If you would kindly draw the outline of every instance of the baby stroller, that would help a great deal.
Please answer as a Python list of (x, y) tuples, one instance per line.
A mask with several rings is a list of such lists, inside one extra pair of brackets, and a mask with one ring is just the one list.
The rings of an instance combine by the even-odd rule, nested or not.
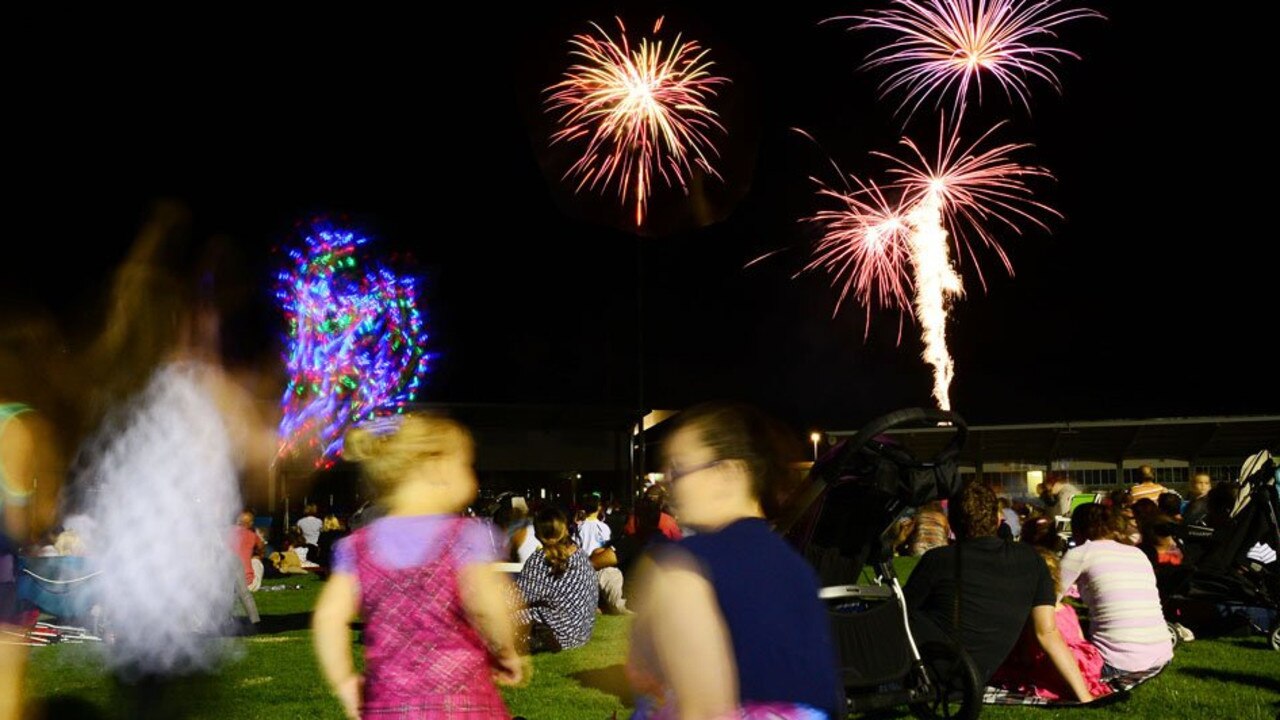
[[(903, 591), (892, 566), (892, 532), (907, 510), (957, 494), (961, 485), (956, 462), (967, 434), (967, 426), (957, 414), (933, 410), (907, 409), (874, 420), (849, 440), (834, 447), (812, 466), (809, 485), (803, 490), (779, 528), (814, 566), (824, 586), (820, 596), (829, 604), (849, 712), (866, 712), (908, 704), (919, 717), (973, 718), (980, 712), (984, 685), (972, 660), (956, 642), (917, 643), (910, 627)], [(928, 425), (951, 430), (951, 438), (933, 458), (921, 460), (883, 434), (895, 428)], [(865, 564), (872, 568), (877, 586), (856, 585)]]
[[(95, 608), (93, 580), (98, 574), (85, 558), (73, 556), (55, 556), (51, 557), (19, 557), (17, 578), (17, 594), (20, 607), (27, 612), (31, 626), (26, 633), (34, 645), (42, 645), (58, 641), (71, 641), (96, 640), (100, 631), (97, 612)], [(53, 622), (37, 622), (37, 616), (51, 616)]]
[(1166, 605), (1190, 618), (1218, 615), (1220, 610), (1235, 608), (1245, 615), (1256, 630), (1269, 633), (1272, 647), (1280, 651), (1280, 622), (1275, 621), (1280, 609), (1280, 563), (1276, 558), (1280, 545), (1280, 499), (1277, 495), (1276, 466), (1271, 454), (1264, 450), (1246, 459), (1236, 483), (1237, 496), (1228, 521), (1215, 529), (1193, 526), (1183, 529), (1188, 561), (1171, 583)]

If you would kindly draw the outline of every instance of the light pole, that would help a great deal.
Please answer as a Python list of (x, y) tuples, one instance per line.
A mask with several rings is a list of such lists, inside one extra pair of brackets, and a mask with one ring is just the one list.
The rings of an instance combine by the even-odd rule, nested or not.
[(818, 444), (822, 434), (816, 431), (811, 433), (810, 439), (813, 445), (813, 459), (815, 463), (818, 458)]
[(637, 422), (637, 431), (632, 438), (632, 466), (628, 485), (629, 497), (633, 500), (637, 497), (638, 487), (643, 488), (647, 462), (646, 455), (644, 418), (647, 413), (644, 401), (644, 330), (643, 315), (644, 311), (643, 248), (643, 238), (637, 234), (636, 239), (636, 269), (637, 273), (636, 292), (637, 385), (636, 393), (638, 417)]

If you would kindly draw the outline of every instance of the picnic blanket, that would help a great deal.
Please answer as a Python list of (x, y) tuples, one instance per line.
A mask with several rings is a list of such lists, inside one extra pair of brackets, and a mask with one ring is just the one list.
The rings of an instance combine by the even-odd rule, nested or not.
[[(990, 705), (1012, 705), (1066, 707), (1083, 705), (1077, 701), (1051, 700), (1038, 696), (1033, 693), (988, 686), (983, 693), (983, 703)], [(1160, 674), (1169, 664), (1141, 671), (1122, 673), (1104, 681), (1112, 690), (1111, 694), (1103, 697), (1116, 699)]]

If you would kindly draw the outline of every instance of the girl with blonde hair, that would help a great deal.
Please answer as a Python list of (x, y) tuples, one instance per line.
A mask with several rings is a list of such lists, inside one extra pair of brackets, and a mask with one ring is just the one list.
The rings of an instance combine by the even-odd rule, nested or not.
[[(344, 451), (348, 459), (361, 463), (364, 474), (379, 490), (388, 514), (357, 530), (335, 545), (331, 576), (319, 598), (313, 617), (315, 645), (322, 670), (350, 718), (392, 713), (401, 718), (508, 718), (508, 713), (494, 683), (516, 684), (526, 675), (507, 601), (512, 588), (493, 566), (495, 545), (492, 526), (460, 515), (476, 496), (477, 482), (472, 468), (474, 451), (470, 433), (458, 422), (424, 412), (377, 419), (347, 433)], [(359, 614), (365, 625), (365, 672), (363, 677), (354, 670), (348, 624)]]

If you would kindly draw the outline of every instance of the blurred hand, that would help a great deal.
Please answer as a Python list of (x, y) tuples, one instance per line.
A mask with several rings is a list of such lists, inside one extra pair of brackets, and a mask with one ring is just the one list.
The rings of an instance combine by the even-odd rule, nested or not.
[(512, 650), (502, 652), (496, 656), (494, 661), (493, 678), (497, 684), (507, 686), (515, 686), (524, 684), (531, 678), (532, 672), (531, 658), (521, 656)]
[(335, 691), (346, 715), (351, 720), (359, 720), (363, 686), (363, 675), (355, 674), (345, 680), (336, 687)]

